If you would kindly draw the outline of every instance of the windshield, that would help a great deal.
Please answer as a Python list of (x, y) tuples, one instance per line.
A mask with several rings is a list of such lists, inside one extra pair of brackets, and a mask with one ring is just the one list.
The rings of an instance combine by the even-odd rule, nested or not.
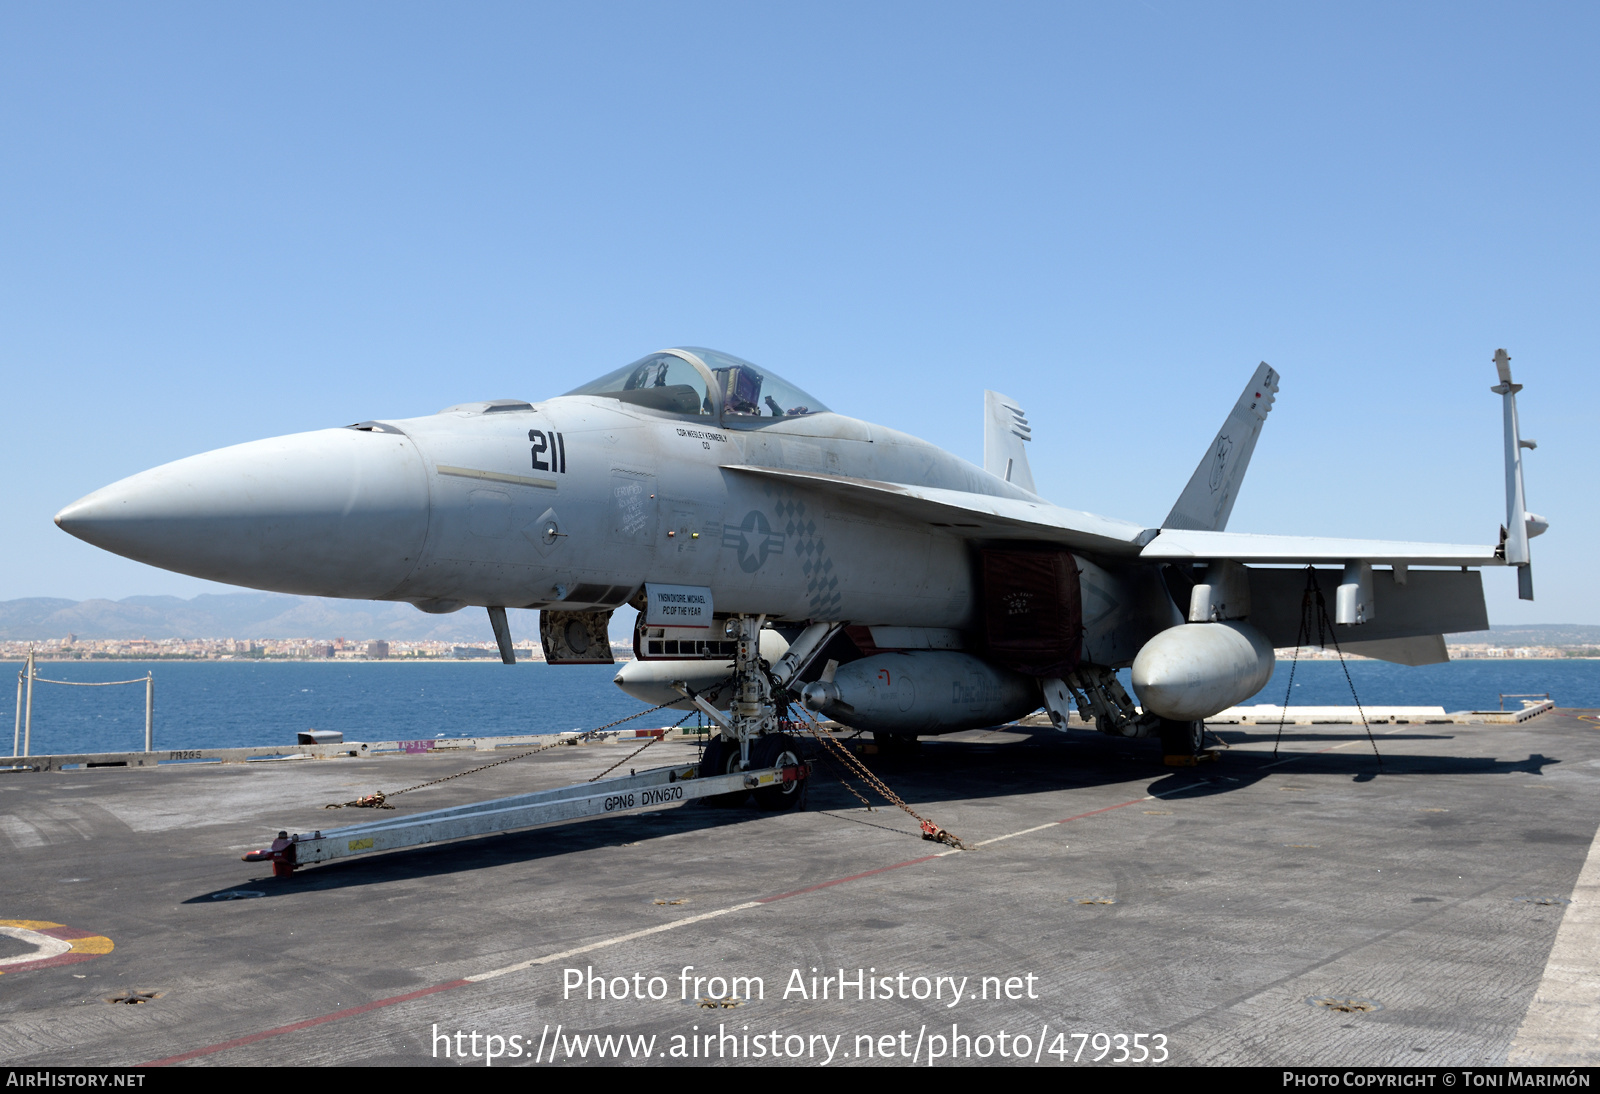
[[(692, 363), (670, 352), (655, 353), (578, 388), (566, 394), (612, 397), (634, 405), (675, 413), (710, 415), (713, 406), (703, 374)], [(819, 401), (770, 372), (742, 359), (703, 347), (683, 347), (683, 351), (700, 359), (708, 367), (722, 398), (724, 416), (737, 419), (798, 417), (828, 410)]]
[(725, 417), (766, 418), (796, 417), (828, 410), (817, 400), (770, 371), (728, 354), (702, 347), (682, 347), (703, 360), (712, 371), (723, 397)]
[(594, 395), (612, 397), (628, 403), (653, 409), (685, 414), (711, 414), (712, 408), (705, 382), (699, 370), (687, 361), (670, 353), (655, 353), (567, 393), (571, 395)]

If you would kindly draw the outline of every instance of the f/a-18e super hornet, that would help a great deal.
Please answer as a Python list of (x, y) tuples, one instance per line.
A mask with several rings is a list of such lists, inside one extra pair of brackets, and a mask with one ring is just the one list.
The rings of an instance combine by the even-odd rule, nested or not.
[[(665, 349), (553, 399), (464, 403), (430, 416), (350, 425), (247, 443), (172, 462), (105, 487), (61, 510), (56, 524), (81, 539), (141, 562), (216, 581), (297, 594), (409, 602), (430, 613), (486, 606), (505, 661), (513, 660), (505, 607), (540, 609), (540, 639), (550, 664), (610, 663), (609, 618), (623, 604), (638, 608), (634, 661), (620, 669), (615, 683), (647, 702), (697, 705), (721, 727), (705, 759), (718, 772), (793, 762), (782, 716), (791, 703), (878, 735), (934, 734), (1006, 722), (1043, 706), (1062, 729), (1073, 706), (1106, 734), (1161, 737), (1169, 751), (1194, 748), (1202, 720), (1258, 692), (1272, 675), (1275, 648), (1298, 643), (1308, 573), (1332, 595), (1332, 631), (1343, 650), (1412, 665), (1447, 660), (1442, 634), (1487, 628), (1479, 567), (1514, 565), (1522, 598), (1532, 599), (1528, 540), (1547, 526), (1524, 507), (1520, 440), (1508, 355), (1495, 353), (1505, 417), (1507, 517), (1497, 545), (1479, 546), (1237, 533), (1225, 527), (1280, 379), (1274, 368), (1258, 367), (1160, 528), (1058, 507), (1037, 495), (1025, 451), (1032, 429), (1018, 401), (986, 392), (983, 468), (906, 433), (839, 414), (766, 368), (703, 347)], [(1115, 674), (1130, 665), (1136, 705)]]

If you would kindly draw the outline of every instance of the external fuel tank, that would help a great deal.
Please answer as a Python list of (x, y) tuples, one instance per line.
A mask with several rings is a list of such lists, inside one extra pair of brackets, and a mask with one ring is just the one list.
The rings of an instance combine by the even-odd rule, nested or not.
[(1144, 710), (1166, 718), (1182, 721), (1201, 720), (1248, 699), (1266, 686), (1276, 661), (1272, 645), (1258, 629), (1240, 620), (1185, 624), (1162, 631), (1143, 646), (1132, 663), (1132, 685)]
[(1041, 702), (1036, 681), (960, 651), (917, 650), (876, 654), (839, 667), (832, 680), (820, 680), (805, 686), (802, 699), (807, 708), (856, 729), (904, 735), (937, 734), (1006, 723), (1033, 711)]

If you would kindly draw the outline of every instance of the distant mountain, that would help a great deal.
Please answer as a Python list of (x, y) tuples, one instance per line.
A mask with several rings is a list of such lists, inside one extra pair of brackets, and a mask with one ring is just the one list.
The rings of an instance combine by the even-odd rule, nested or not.
[[(57, 598), (30, 598), (0, 602), (0, 640), (55, 640), (71, 634), (83, 639), (240, 638), (277, 639), (301, 637), (482, 642), (493, 638), (483, 609), (467, 609), (448, 615), (428, 615), (407, 604), (346, 600), (256, 592), (203, 594), (187, 600), (170, 596), (136, 596), (117, 601), (98, 599), (78, 602)], [(519, 643), (537, 639), (537, 613), (512, 609), (510, 613), (513, 635)]]

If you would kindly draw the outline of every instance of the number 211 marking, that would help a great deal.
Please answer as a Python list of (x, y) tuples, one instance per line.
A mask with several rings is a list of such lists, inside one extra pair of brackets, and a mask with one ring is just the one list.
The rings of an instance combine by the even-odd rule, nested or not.
[(556, 432), (545, 433), (539, 430), (529, 430), (528, 436), (532, 446), (531, 456), (533, 469), (558, 473), (565, 473), (567, 469), (563, 434)]

